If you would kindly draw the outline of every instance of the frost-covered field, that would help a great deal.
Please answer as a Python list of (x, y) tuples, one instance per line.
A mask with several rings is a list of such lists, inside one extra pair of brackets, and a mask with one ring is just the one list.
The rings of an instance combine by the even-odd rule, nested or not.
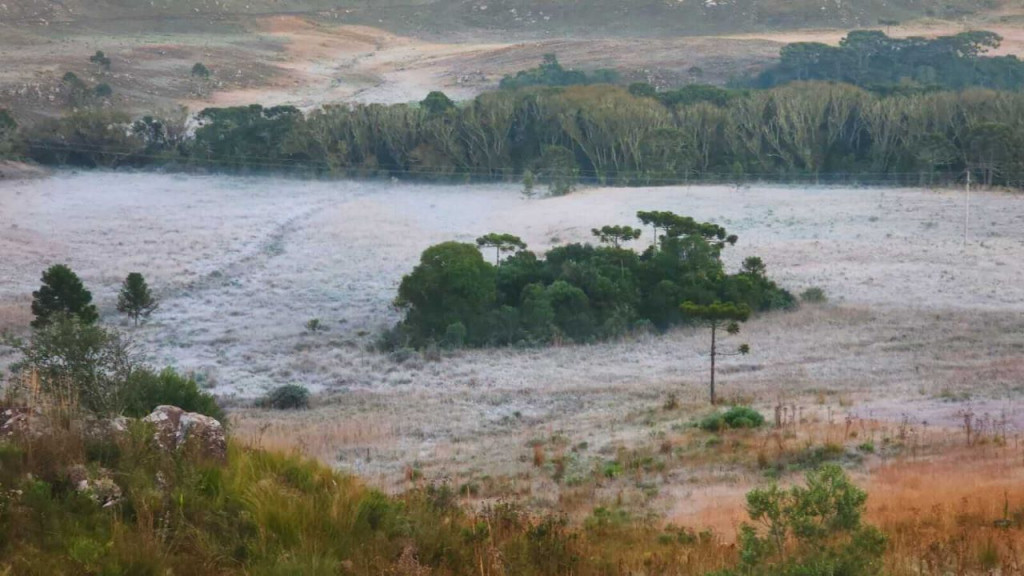
[[(772, 275), (793, 292), (821, 285), (831, 304), (757, 318), (746, 326), (742, 337), (753, 349), (751, 356), (724, 361), (721, 391), (759, 403), (840, 394), (861, 414), (894, 417), (917, 410), (939, 419), (953, 416), (936, 398), (948, 391), (971, 390), (979, 402), (1016, 401), (1024, 367), (1024, 197), (995, 193), (972, 195), (970, 243), (963, 249), (964, 196), (954, 191), (752, 186), (585, 190), (564, 198), (524, 200), (515, 186), (440, 186), (144, 174), (68, 173), (45, 179), (0, 183), (0, 328), (20, 329), (29, 321), (28, 304), (42, 270), (53, 263), (68, 262), (93, 291), (107, 322), (125, 325), (114, 312), (118, 284), (129, 271), (143, 272), (163, 302), (151, 321), (134, 332), (154, 363), (191, 371), (223, 397), (245, 400), (283, 383), (299, 383), (324, 393), (317, 409), (292, 416), (241, 411), (240, 430), (256, 431), (269, 422), (271, 432), (370, 475), (390, 475), (411, 461), (439, 474), (515, 468), (531, 436), (557, 432), (597, 447), (649, 433), (639, 420), (671, 391), (694, 405), (704, 398), (706, 334), (685, 331), (609, 344), (536, 350), (467, 351), (432, 362), (416, 356), (399, 362), (367, 349), (375, 334), (398, 318), (389, 305), (401, 277), (429, 244), (451, 239), (469, 241), (490, 231), (518, 234), (536, 250), (561, 242), (588, 240), (592, 226), (633, 223), (636, 210), (670, 210), (723, 224), (741, 239), (725, 256), (730, 267), (749, 255), (763, 256)], [(303, 327), (309, 318), (320, 318), (329, 331), (310, 335)]]

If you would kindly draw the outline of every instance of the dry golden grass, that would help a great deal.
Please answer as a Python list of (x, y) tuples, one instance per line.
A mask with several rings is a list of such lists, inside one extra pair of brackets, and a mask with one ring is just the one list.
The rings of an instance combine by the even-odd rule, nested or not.
[(231, 414), (232, 433), (238, 439), (250, 446), (281, 452), (297, 452), (327, 462), (337, 461), (339, 451), (349, 449), (376, 449), (387, 448), (395, 439), (395, 425), (389, 420), (379, 415), (349, 416), (342, 419), (332, 418), (330, 414), (315, 410), (309, 411), (281, 411), (269, 414), (263, 411), (236, 411)]

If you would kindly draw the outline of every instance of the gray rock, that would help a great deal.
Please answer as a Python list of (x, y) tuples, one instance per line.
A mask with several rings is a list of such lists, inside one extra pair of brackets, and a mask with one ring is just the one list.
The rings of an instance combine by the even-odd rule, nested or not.
[(196, 450), (200, 456), (222, 462), (226, 460), (227, 447), (224, 429), (220, 422), (208, 416), (188, 412), (173, 406), (159, 406), (143, 420), (154, 425), (155, 429), (154, 439), (158, 446), (167, 451), (176, 451), (185, 449)]

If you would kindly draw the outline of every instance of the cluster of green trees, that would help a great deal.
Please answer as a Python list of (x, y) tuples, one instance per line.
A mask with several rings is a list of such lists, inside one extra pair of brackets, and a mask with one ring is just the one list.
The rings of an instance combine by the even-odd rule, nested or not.
[[(98, 324), (100, 316), (91, 293), (76, 274), (66, 265), (56, 264), (44, 271), (40, 288), (32, 294), (32, 335), (26, 340), (4, 336), (0, 343), (18, 351), (22, 358), (12, 366), (14, 371), (34, 374), (43, 393), (69, 407), (99, 414), (121, 414), (137, 417), (148, 415), (157, 405), (168, 404), (223, 420), (224, 414), (212, 395), (201, 391), (194, 380), (183, 376), (171, 369), (156, 370), (142, 361), (130, 338), (118, 331)], [(136, 325), (157, 309), (157, 302), (141, 273), (130, 273), (124, 281), (118, 295), (117, 310), (132, 319)]]
[(1015, 56), (985, 57), (985, 53), (999, 46), (1002, 38), (993, 32), (975, 31), (929, 39), (921, 37), (893, 38), (878, 30), (851, 31), (837, 47), (821, 43), (805, 42), (789, 44), (782, 49), (780, 63), (757, 76), (753, 85), (764, 88), (804, 80), (833, 80), (881, 91), (930, 89), (960, 89), (971, 87), (1017, 90), (1024, 86), (1024, 63)]
[(105, 99), (110, 98), (113, 94), (113, 90), (111, 86), (104, 82), (99, 83), (91, 87), (83, 80), (79, 76), (72, 72), (66, 72), (61, 80), (61, 85), (63, 90), (64, 102), (68, 107), (76, 107), (87, 106), (98, 103)]
[[(640, 238), (640, 230), (627, 226), (608, 226), (592, 231), (603, 245), (570, 244), (553, 248), (540, 258), (516, 236), (492, 233), (477, 240), (477, 245), (454, 242), (441, 243), (424, 250), (419, 264), (401, 282), (395, 304), (405, 311), (405, 318), (385, 339), (389, 346), (422, 346), (434, 343), (451, 347), (528, 344), (569, 341), (586, 342), (620, 336), (640, 327), (665, 329), (677, 324), (724, 320), (743, 321), (750, 312), (793, 307), (795, 299), (767, 277), (764, 263), (757, 257), (748, 258), (738, 273), (727, 274), (720, 257), (722, 250), (738, 240), (721, 227), (668, 212), (639, 212), (638, 219), (653, 230), (657, 240), (641, 252), (623, 246)], [(482, 251), (495, 250), (494, 264), (485, 260)], [(718, 314), (727, 307), (732, 314)]]
[(882, 95), (844, 84), (796, 83), (772, 89), (742, 92), (690, 88), (672, 97), (605, 85), (492, 92), (457, 106), (439, 92), (420, 105), (332, 105), (304, 114), (293, 107), (245, 107), (206, 109), (198, 115), (199, 126), (191, 135), (185, 128), (185, 116), (135, 119), (110, 109), (81, 109), (22, 133), (28, 155), (44, 164), (87, 166), (198, 166), (222, 170), (283, 171), (357, 177), (387, 176), (456, 181), (512, 181), (525, 177), (566, 193), (579, 181), (623, 185), (649, 185), (703, 181), (768, 180), (798, 182), (853, 182), (919, 185), (964, 178), (966, 169), (974, 172), (976, 182), (1008, 186), (1024, 186), (1024, 158), (1014, 152), (1024, 146), (1024, 94), (986, 90)]
[(504, 90), (512, 90), (526, 87), (539, 86), (546, 86), (550, 87), (561, 86), (597, 84), (614, 84), (619, 82), (620, 76), (614, 69), (599, 69), (589, 73), (575, 70), (567, 70), (559, 63), (555, 54), (545, 54), (540, 65), (532, 69), (520, 71), (514, 75), (507, 75), (499, 82), (499, 87)]

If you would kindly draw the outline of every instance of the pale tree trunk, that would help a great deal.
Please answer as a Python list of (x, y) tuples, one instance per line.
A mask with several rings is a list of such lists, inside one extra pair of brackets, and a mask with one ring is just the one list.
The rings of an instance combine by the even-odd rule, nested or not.
[(717, 352), (716, 345), (716, 337), (717, 325), (712, 323), (711, 330), (711, 358), (710, 381), (710, 401), (713, 406), (716, 405), (715, 376), (715, 364)]

